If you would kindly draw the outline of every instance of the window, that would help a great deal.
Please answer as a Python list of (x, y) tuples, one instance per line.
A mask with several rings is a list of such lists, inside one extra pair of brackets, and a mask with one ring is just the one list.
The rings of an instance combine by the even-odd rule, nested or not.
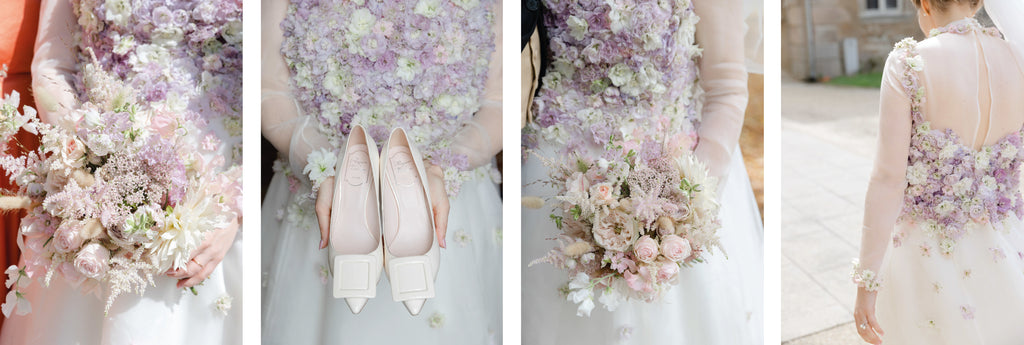
[(863, 0), (862, 2), (864, 6), (861, 14), (867, 16), (884, 15), (897, 15), (901, 13), (903, 0)]

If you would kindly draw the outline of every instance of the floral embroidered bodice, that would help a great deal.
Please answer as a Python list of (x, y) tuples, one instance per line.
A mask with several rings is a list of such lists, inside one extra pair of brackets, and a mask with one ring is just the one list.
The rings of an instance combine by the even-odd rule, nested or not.
[[(136, 106), (153, 115), (152, 123), (159, 127), (163, 122), (179, 123), (179, 130), (201, 134), (193, 136), (200, 145), (225, 157), (227, 162), (236, 165), (241, 163), (241, 130), (242, 126), (241, 87), (242, 51), (241, 0), (194, 1), (71, 0), (81, 32), (77, 34), (78, 74), (75, 80), (79, 101), (101, 104), (124, 97), (130, 98), (126, 103)], [(122, 82), (133, 91), (121, 93), (105, 86), (112, 80)]]
[(361, 124), (378, 143), (384, 143), (392, 128), (402, 127), (407, 130), (411, 141), (423, 151), (426, 159), (447, 169), (446, 175), (468, 167), (465, 155), (452, 152), (452, 137), (480, 108), (491, 55), (495, 51), (492, 29), (494, 3), (489, 0), (403, 0), (393, 1), (371, 0), (346, 0), (326, 1), (292, 0), (281, 26), (284, 36), (281, 52), (289, 68), (293, 93), (303, 111), (319, 120), (320, 130), (336, 149), (354, 124)]
[[(1024, 204), (1019, 187), (1019, 169), (1024, 156), (1022, 145), (1022, 129), (1008, 134), (992, 144), (975, 149), (964, 144), (958, 134), (951, 129), (933, 129), (930, 121), (926, 120), (921, 108), (925, 93), (917, 72), (922, 70), (923, 61), (915, 50), (916, 43), (910, 38), (897, 44), (897, 53), (906, 65), (902, 85), (911, 99), (911, 116), (913, 128), (906, 175), (907, 183), (904, 198), (904, 205), (900, 219), (904, 221), (923, 221), (929, 231), (934, 231), (940, 241), (956, 241), (964, 234), (966, 225), (972, 222), (998, 224), (1008, 215), (1024, 216)], [(1001, 37), (997, 30), (983, 28), (972, 19), (958, 22), (931, 32), (930, 37), (946, 33), (961, 34), (976, 30), (997, 37)]]
[(696, 61), (702, 50), (695, 43), (695, 30), (698, 19), (691, 2), (683, 0), (650, 1), (548, 0), (544, 2), (549, 10), (545, 15), (544, 24), (548, 29), (553, 60), (541, 83), (541, 88), (533, 106), (538, 134), (544, 139), (565, 146), (569, 150), (589, 146), (603, 147), (611, 141), (618, 142), (664, 143), (691, 150), (696, 141), (696, 127), (700, 121), (702, 89), (698, 83), (698, 67)]

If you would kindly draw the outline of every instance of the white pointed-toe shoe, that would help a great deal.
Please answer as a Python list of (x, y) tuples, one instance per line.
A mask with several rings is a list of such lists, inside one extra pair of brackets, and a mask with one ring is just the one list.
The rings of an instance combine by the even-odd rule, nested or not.
[(383, 267), (383, 243), (381, 235), (379, 205), (379, 158), (376, 145), (372, 139), (361, 126), (355, 125), (352, 129), (343, 150), (343, 156), (337, 167), (330, 223), (329, 261), (333, 270), (333, 298), (344, 298), (353, 313), (358, 314), (370, 298), (374, 298)]
[(391, 287), (394, 301), (401, 301), (412, 315), (418, 315), (426, 300), (435, 296), (434, 284), (439, 266), (439, 246), (435, 238), (429, 189), (422, 157), (416, 148), (410, 144), (405, 131), (399, 128), (393, 130), (381, 153), (381, 208), (385, 255), (386, 270)]

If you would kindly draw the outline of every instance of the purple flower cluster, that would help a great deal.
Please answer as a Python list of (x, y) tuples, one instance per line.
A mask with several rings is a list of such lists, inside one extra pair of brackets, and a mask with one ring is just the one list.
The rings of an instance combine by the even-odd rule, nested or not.
[(137, 152), (118, 152), (109, 156), (97, 173), (99, 183), (93, 188), (97, 195), (93, 197), (99, 206), (100, 210), (99, 218), (107, 229), (119, 229), (127, 217), (143, 206), (151, 206), (158, 210), (168, 206), (175, 206), (185, 195), (187, 183), (185, 166), (175, 148), (169, 143), (155, 137), (150, 143)]
[[(567, 147), (603, 146), (612, 141), (627, 140), (664, 142), (681, 133), (690, 135), (699, 123), (701, 90), (698, 84), (698, 67), (695, 61), (701, 51), (694, 41), (697, 18), (691, 2), (615, 1), (592, 0), (574, 1), (549, 0), (544, 2), (550, 10), (544, 18), (550, 37), (550, 45), (553, 62), (542, 80), (539, 94), (533, 106), (539, 133)], [(559, 134), (545, 133), (557, 127)]]
[(315, 114), (325, 134), (335, 139), (347, 136), (352, 124), (361, 124), (378, 143), (383, 143), (392, 128), (406, 128), (430, 161), (447, 168), (466, 168), (466, 158), (446, 149), (455, 133), (479, 109), (491, 55), (495, 49), (492, 31), (492, 0), (402, 0), (394, 1), (372, 0), (354, 1), (296, 0), (291, 2), (288, 14), (281, 24), (284, 35), (281, 51), (290, 68), (294, 95), (306, 113)]
[[(80, 71), (86, 71), (85, 65), (94, 64), (131, 88), (138, 97), (136, 101), (142, 108), (163, 108), (177, 113), (178, 117), (192, 121), (199, 119), (206, 121), (221, 119), (226, 122), (241, 122), (242, 34), (241, 20), (242, 0), (193, 0), (177, 1), (81, 0), (72, 2), (82, 30), (78, 44)], [(95, 89), (86, 76), (80, 74), (75, 82), (81, 101), (103, 103), (90, 89)], [(224, 127), (233, 126), (225, 122)]]

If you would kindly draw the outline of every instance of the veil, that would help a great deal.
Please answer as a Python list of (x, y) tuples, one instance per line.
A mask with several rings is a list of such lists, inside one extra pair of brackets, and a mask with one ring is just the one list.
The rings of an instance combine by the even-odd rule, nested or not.
[(1020, 20), (1024, 17), (1024, 1), (1020, 0), (984, 0), (984, 5), (986, 12), (993, 21), (996, 26), (1003, 34), (1007, 40), (1015, 43), (1020, 46), (1024, 46), (1024, 21)]

